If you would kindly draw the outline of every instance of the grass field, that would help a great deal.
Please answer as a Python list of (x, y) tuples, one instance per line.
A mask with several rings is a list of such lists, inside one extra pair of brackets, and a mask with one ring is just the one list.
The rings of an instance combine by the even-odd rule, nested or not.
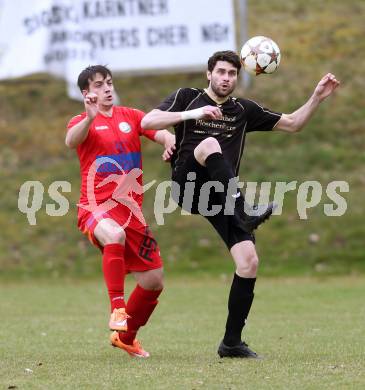
[(102, 283), (94, 281), (72, 281), (7, 283), (0, 287), (1, 324), (0, 331), (0, 389), (37, 389), (276, 389), (365, 389), (364, 365), (365, 361), (364, 305), (365, 277), (361, 277), (260, 279), (257, 284), (256, 299), (245, 334), (250, 345), (265, 357), (262, 361), (218, 359), (216, 349), (222, 335), (226, 312), (225, 308), (230, 276), (216, 277), (167, 279), (165, 292), (149, 326), (142, 330), (140, 336), (145, 348), (151, 352), (151, 358), (147, 360), (132, 359), (122, 351), (112, 348), (108, 345), (107, 314), (107, 300)]

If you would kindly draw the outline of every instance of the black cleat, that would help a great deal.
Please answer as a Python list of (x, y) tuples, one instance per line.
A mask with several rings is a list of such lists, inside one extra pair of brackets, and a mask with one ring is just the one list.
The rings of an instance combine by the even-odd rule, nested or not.
[(247, 204), (245, 204), (245, 211), (244, 216), (242, 219), (242, 225), (243, 229), (249, 233), (256, 229), (261, 224), (268, 220), (277, 206), (277, 204), (271, 202), (266, 205), (258, 205), (250, 206)]
[(219, 346), (218, 351), (217, 350), (218, 354), (221, 358), (227, 357), (234, 358), (247, 358), (262, 359), (255, 352), (251, 350), (245, 342), (241, 342), (240, 344), (233, 346), (229, 346), (225, 345), (222, 340)]

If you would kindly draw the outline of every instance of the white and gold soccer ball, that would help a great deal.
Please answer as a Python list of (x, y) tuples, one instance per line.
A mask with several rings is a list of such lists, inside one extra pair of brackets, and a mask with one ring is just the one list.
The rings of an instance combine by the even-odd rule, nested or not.
[(271, 74), (278, 68), (281, 58), (280, 50), (277, 44), (272, 39), (262, 36), (255, 36), (247, 41), (243, 46), (240, 54), (242, 66), (243, 66), (244, 70), (253, 75), (266, 74)]

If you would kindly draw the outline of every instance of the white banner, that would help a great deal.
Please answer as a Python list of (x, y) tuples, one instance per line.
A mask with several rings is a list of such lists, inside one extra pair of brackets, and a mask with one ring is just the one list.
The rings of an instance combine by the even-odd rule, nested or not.
[(74, 85), (81, 70), (91, 64), (107, 64), (113, 72), (147, 73), (158, 70), (184, 70), (205, 68), (208, 58), (215, 50), (236, 50), (233, 0), (15, 0), (0, 0), (0, 79), (11, 78), (39, 72), (47, 72), (65, 79)]

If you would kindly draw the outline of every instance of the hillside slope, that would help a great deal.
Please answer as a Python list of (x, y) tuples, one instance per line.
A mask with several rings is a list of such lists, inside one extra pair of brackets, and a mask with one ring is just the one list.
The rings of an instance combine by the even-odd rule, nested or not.
[[(322, 203), (308, 211), (308, 220), (300, 220), (296, 208), (296, 191), (289, 193), (285, 199), (283, 215), (274, 217), (260, 229), (257, 235), (258, 250), (262, 261), (261, 270), (264, 274), (357, 272), (365, 269), (363, 251), (365, 230), (363, 193), (365, 183), (364, 162), (365, 79), (363, 73), (365, 45), (363, 16), (365, 12), (365, 2), (336, 0), (318, 2), (313, 0), (289, 2), (278, 0), (269, 3), (261, 1), (249, 1), (249, 36), (266, 35), (278, 42), (282, 52), (282, 64), (276, 74), (254, 78), (248, 91), (239, 90), (238, 94), (252, 98), (275, 110), (289, 112), (295, 109), (307, 99), (321, 76), (329, 71), (335, 73), (342, 84), (336, 95), (324, 104), (304, 132), (291, 136), (279, 133), (251, 134), (247, 137), (246, 149), (240, 175), (242, 181), (297, 181), (298, 185), (307, 180), (319, 181), (323, 187)], [(0, 267), (2, 275), (20, 275), (47, 274), (55, 277), (62, 274), (92, 275), (100, 271), (100, 254), (81, 236), (76, 227), (76, 207), (79, 183), (78, 164), (75, 154), (64, 146), (64, 129), (68, 119), (82, 110), (82, 105), (66, 98), (64, 82), (42, 75), (38, 75), (19, 80), (0, 83), (0, 170), (2, 186), (0, 224)], [(166, 217), (166, 226), (157, 226), (153, 214), (154, 192), (147, 192), (144, 206), (147, 218), (158, 240), (168, 270), (195, 272), (212, 270), (224, 273), (232, 269), (227, 251), (207, 222), (195, 216), (181, 216), (179, 210)], [(205, 87), (204, 74), (117, 78), (115, 84), (124, 105), (150, 110), (167, 94), (181, 86)], [(49, 184), (56, 180), (67, 180), (73, 185), (71, 193), (65, 194), (72, 205), (68, 215), (51, 219), (44, 210), (49, 198), (45, 195), (41, 209), (37, 214), (37, 226), (29, 226), (25, 215), (18, 211), (18, 194), (21, 184), (28, 180), (42, 181), (46, 195)], [(340, 218), (324, 216), (323, 203), (330, 203), (325, 191), (327, 184), (334, 180), (348, 181), (350, 191), (344, 195), (348, 205), (347, 213)], [(169, 167), (160, 160), (161, 149), (156, 145), (144, 142), (145, 183), (155, 178), (160, 181), (169, 179)]]

